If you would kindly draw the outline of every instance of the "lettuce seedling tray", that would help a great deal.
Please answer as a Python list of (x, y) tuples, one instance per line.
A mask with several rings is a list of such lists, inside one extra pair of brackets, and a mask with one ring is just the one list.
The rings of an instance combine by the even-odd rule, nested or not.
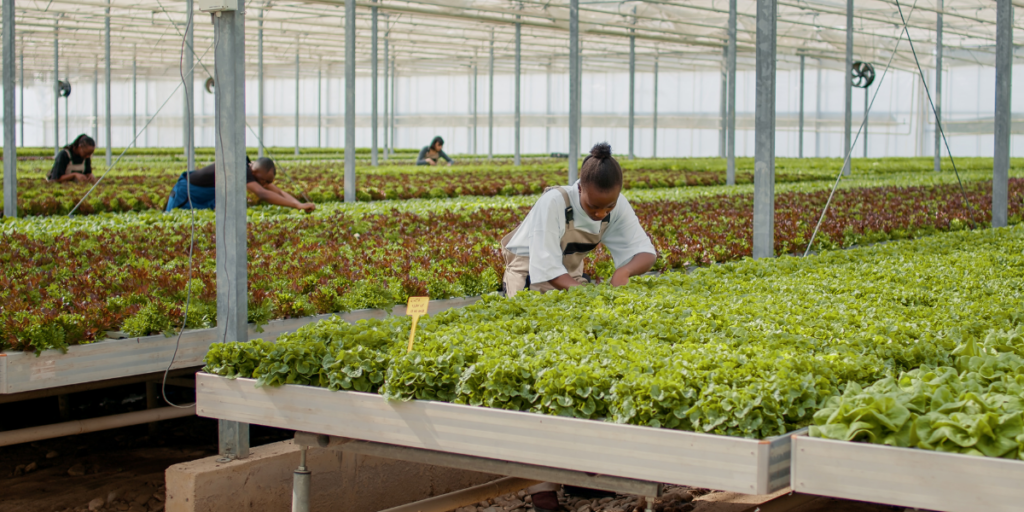
[(1024, 509), (1024, 461), (966, 455), (864, 443), (812, 438), (803, 433), (792, 436), (792, 487), (795, 492), (931, 510), (954, 512), (1018, 512)]
[[(56, 350), (46, 350), (37, 356), (34, 352), (9, 351), (0, 353), (0, 395), (62, 387), (160, 372), (165, 372), (174, 354), (178, 336), (157, 335), (123, 339), (109, 339), (69, 347), (66, 353)], [(260, 338), (271, 342), (284, 333), (293, 332), (305, 325), (335, 316), (350, 322), (388, 316), (388, 311), (377, 309), (366, 309), (338, 314), (331, 314), (271, 321), (257, 333), (255, 324), (249, 326), (249, 339)], [(189, 330), (182, 333), (171, 370), (201, 366), (211, 343), (220, 342), (216, 328)], [(431, 301), (429, 312), (433, 314), (449, 309), (467, 306), (478, 301), (479, 297)], [(398, 305), (393, 309), (392, 314), (403, 315), (405, 306)]]
[(202, 373), (197, 375), (197, 415), (207, 417), (359, 440), (652, 482), (693, 486), (751, 494), (768, 494), (789, 486), (790, 434), (766, 440), (749, 439), (622, 424), (429, 401), (389, 401), (380, 395), (296, 385), (256, 388), (256, 379), (233, 379)]

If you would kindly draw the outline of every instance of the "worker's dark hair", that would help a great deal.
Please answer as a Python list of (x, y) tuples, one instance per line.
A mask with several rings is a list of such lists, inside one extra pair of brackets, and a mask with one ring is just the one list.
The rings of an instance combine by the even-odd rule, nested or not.
[(256, 160), (255, 165), (262, 170), (270, 172), (276, 174), (276, 166), (273, 160), (267, 157), (261, 157)]
[(71, 149), (83, 146), (92, 147), (96, 147), (96, 143), (94, 139), (89, 136), (85, 134), (81, 134), (69, 144), (62, 149), (66, 149), (71, 150)]
[(623, 172), (621, 166), (613, 156), (610, 144), (603, 142), (594, 145), (590, 151), (590, 155), (585, 158), (581, 166), (580, 182), (584, 185), (593, 185), (604, 191), (622, 187), (623, 181)]
[(444, 139), (440, 136), (435, 136), (431, 142), (429, 147), (432, 148), (438, 143), (444, 144)]

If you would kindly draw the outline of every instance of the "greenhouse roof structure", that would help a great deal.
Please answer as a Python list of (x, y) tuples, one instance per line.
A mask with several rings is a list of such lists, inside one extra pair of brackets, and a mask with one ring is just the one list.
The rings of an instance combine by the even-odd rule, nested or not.
[[(563, 71), (568, 67), (569, 9), (568, 1), (450, 0), (357, 0), (357, 68), (361, 74), (369, 71), (373, 6), (378, 12), (378, 58), (382, 59), (385, 41), (399, 74), (467, 73), (473, 65), (486, 69), (493, 46), (497, 73), (513, 71), (515, 23), (521, 26), (522, 72)], [(183, 36), (188, 25), (187, 4), (180, 0), (147, 0), (139, 1), (28, 0), (16, 2), (16, 41), (28, 76), (53, 74), (55, 45), (61, 60), (61, 74), (84, 75), (103, 65), (108, 20), (110, 32), (111, 72), (115, 77), (131, 76), (134, 62), (140, 75), (171, 78), (179, 76)], [(635, 36), (637, 66), (644, 70), (657, 59), (663, 70), (720, 69), (728, 39), (729, 0), (664, 1), (580, 1), (581, 44), (584, 70), (597, 72), (622, 69), (628, 55), (628, 36)], [(904, 17), (922, 66), (934, 66), (937, 20), (941, 12), (946, 65), (969, 64), (991, 65), (994, 61), (996, 2), (979, 0), (860, 0), (853, 6), (854, 59), (885, 64), (895, 51), (892, 66), (906, 70), (916, 69), (913, 52), (902, 31)], [(344, 0), (266, 1), (249, 0), (246, 4), (247, 75), (256, 73), (259, 34), (262, 27), (264, 70), (265, 76), (293, 76), (297, 58), (304, 74), (341, 66), (344, 60)], [(847, 26), (846, 3), (834, 0), (789, 0), (779, 2), (777, 50), (780, 68), (796, 66), (801, 55), (843, 67)], [(743, 0), (737, 4), (737, 58), (740, 69), (754, 67), (755, 1)], [(207, 15), (195, 9), (194, 48), (199, 61), (195, 73), (211, 75), (213, 28)], [(1024, 28), (1024, 9), (1014, 15), (1014, 28)], [(1015, 35), (1016, 45), (1024, 44), (1024, 31)]]

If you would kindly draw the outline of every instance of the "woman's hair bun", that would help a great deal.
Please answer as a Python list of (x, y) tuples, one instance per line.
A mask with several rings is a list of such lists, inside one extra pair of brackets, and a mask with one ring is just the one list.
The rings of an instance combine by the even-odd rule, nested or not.
[(612, 156), (612, 152), (610, 144), (606, 142), (600, 142), (602, 143), (595, 144), (590, 151), (591, 156), (600, 160), (604, 160)]

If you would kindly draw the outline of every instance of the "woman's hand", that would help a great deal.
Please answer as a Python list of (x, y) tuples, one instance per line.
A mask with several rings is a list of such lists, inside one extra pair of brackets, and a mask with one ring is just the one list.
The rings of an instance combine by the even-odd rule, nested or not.
[(306, 213), (310, 213), (315, 210), (316, 206), (314, 203), (301, 203), (298, 207), (298, 208)]
[(610, 281), (611, 286), (622, 286), (628, 284), (630, 276), (635, 276), (643, 274), (651, 269), (656, 260), (656, 255), (648, 253), (641, 253), (634, 255), (630, 262), (615, 271)]
[(610, 284), (613, 286), (621, 286), (629, 284), (630, 272), (623, 268), (621, 268), (615, 272), (610, 280)]
[(426, 162), (428, 162), (429, 165), (434, 166), (435, 166), (437, 162), (433, 159), (429, 158), (425, 158)]

